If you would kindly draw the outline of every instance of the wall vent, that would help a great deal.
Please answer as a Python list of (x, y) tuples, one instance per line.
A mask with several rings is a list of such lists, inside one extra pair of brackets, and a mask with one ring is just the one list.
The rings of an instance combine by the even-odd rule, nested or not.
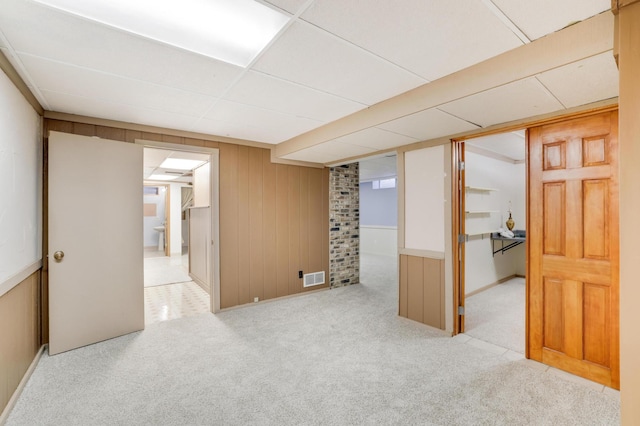
[(310, 273), (304, 275), (303, 287), (309, 287), (318, 285), (326, 283), (325, 282), (325, 273), (326, 272), (322, 271), (320, 272)]

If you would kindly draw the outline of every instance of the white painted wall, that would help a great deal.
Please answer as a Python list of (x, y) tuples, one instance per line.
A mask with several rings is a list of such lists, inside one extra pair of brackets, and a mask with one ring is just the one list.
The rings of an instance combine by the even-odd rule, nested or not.
[(194, 200), (193, 207), (205, 207), (210, 205), (210, 195), (211, 191), (210, 176), (210, 163), (207, 163), (195, 169), (194, 170), (193, 182)]
[(5, 74), (0, 70), (0, 146), (0, 283), (17, 274), (42, 259), (42, 208), (41, 204), (42, 194), (42, 122), (39, 116)]
[[(508, 217), (509, 200), (512, 207), (512, 216), (516, 224), (514, 229), (526, 229), (526, 174), (525, 164), (514, 164), (466, 151), (465, 158), (465, 170), (466, 186), (494, 188), (498, 190), (490, 192), (478, 192), (468, 191), (466, 198), (466, 210), (498, 210), (498, 213), (487, 215), (465, 215), (466, 234), (483, 231), (496, 230), (500, 227), (506, 228), (505, 222)], [(470, 236), (465, 245), (465, 294), (471, 292), (515, 274), (525, 275), (525, 245), (521, 245), (501, 254), (492, 255), (492, 243), (488, 235), (482, 236)], [(494, 242), (496, 249), (500, 247), (500, 242)]]
[(182, 241), (183, 239), (181, 202), (182, 192), (181, 188), (188, 185), (181, 183), (170, 183), (170, 245), (171, 255), (182, 255)]
[(444, 146), (439, 146), (406, 152), (404, 156), (405, 194), (405, 248), (433, 251), (441, 253), (445, 253), (445, 219), (444, 215), (445, 207), (444, 183), (445, 179), (444, 158)]
[[(165, 200), (167, 187), (158, 185), (158, 195), (143, 195), (143, 203), (148, 204), (156, 204), (156, 216), (145, 216), (143, 219), (143, 225), (144, 247), (157, 247), (160, 234), (152, 228), (162, 225), (166, 221), (165, 207), (166, 205)], [(154, 185), (152, 184), (146, 186), (154, 187)]]
[(360, 249), (361, 253), (364, 253), (380, 255), (397, 256), (398, 252), (397, 247), (397, 227), (385, 226), (360, 225)]

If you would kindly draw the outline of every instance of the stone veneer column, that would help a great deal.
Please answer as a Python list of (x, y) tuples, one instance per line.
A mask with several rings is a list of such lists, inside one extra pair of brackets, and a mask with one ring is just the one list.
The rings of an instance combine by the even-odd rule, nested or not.
[(330, 220), (330, 288), (339, 287), (359, 283), (359, 163), (354, 163), (342, 166), (330, 168), (329, 198)]

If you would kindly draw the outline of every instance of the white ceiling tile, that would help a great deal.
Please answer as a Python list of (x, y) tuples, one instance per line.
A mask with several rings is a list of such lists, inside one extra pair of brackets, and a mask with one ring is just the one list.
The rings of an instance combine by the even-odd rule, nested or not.
[(301, 17), (306, 20), (430, 80), (436, 79), (522, 45), (521, 41), (478, 0), (441, 1), (405, 0), (401, 4), (386, 0), (374, 0), (351, 2), (340, 0), (325, 0), (313, 3)]
[(263, 0), (264, 3), (269, 4), (293, 14), (297, 13), (300, 9), (308, 0)]
[(156, 42), (68, 14), (62, 13), (36, 3), (14, 0), (3, 0), (3, 12), (0, 16), (0, 27), (5, 35), (11, 40), (12, 47), (18, 52), (22, 52), (128, 77), (214, 96), (218, 96), (242, 73), (242, 68)]
[(540, 74), (538, 79), (568, 108), (618, 96), (619, 90), (619, 73), (612, 52), (610, 51)]
[(190, 130), (197, 118), (178, 114), (132, 106), (115, 102), (106, 102), (95, 99), (53, 92), (44, 91), (43, 93), (50, 103), (53, 111), (94, 117), (161, 127), (165, 128), (168, 127), (180, 130)]
[(423, 84), (425, 80), (356, 47), (312, 25), (300, 22), (296, 22), (269, 48), (254, 66), (256, 70), (339, 96), (369, 105), (373, 104)]
[(220, 100), (206, 116), (202, 124), (205, 128), (218, 126), (223, 133), (215, 133), (226, 136), (269, 143), (278, 143), (320, 126), (325, 123), (323, 122), (301, 117), (228, 101)]
[(160, 166), (160, 165), (173, 151), (162, 149), (158, 149), (145, 147), (143, 150), (143, 167), (146, 168), (154, 169)]
[(455, 134), (472, 130), (478, 128), (478, 126), (458, 118), (434, 108), (404, 117), (382, 124), (376, 127), (415, 138), (422, 141)]
[(36, 85), (42, 90), (78, 96), (90, 97), (97, 100), (124, 104), (138, 107), (154, 109), (186, 115), (196, 116), (202, 114), (213, 102), (215, 98), (181, 90), (101, 73), (87, 69), (67, 65), (31, 56), (21, 55), (20, 59)]
[(367, 107), (361, 104), (297, 84), (282, 80), (254, 71), (250, 71), (236, 84), (224, 98), (235, 102), (253, 105), (263, 108), (289, 114), (326, 122), (335, 120)]
[(516, 132), (510, 132), (486, 136), (467, 140), (464, 144), (475, 146), (510, 158), (516, 161), (521, 161), (525, 160), (525, 144), (526, 146), (525, 140), (524, 131), (520, 131)]
[(573, 23), (578, 22), (600, 13), (611, 9), (611, 0), (538, 0), (534, 1), (528, 0), (492, 0), (495, 5), (522, 31), (532, 40), (536, 39), (548, 34), (559, 30)]
[(564, 109), (563, 105), (546, 90), (539, 81), (534, 78), (528, 78), (455, 101), (439, 106), (439, 109), (476, 124), (486, 127), (491, 125), (534, 116)]
[(371, 149), (380, 150), (386, 149), (418, 142), (418, 139), (377, 128), (368, 128), (336, 139), (334, 142), (338, 142), (334, 146), (339, 147), (343, 143), (360, 146)]

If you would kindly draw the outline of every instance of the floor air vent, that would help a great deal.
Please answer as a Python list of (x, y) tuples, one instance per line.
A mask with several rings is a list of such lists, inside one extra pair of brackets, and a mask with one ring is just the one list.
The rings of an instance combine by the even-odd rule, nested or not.
[(324, 271), (320, 271), (322, 272), (318, 272), (307, 274), (305, 274), (304, 277), (303, 287), (309, 287), (318, 285), (326, 283), (325, 282), (325, 275)]

